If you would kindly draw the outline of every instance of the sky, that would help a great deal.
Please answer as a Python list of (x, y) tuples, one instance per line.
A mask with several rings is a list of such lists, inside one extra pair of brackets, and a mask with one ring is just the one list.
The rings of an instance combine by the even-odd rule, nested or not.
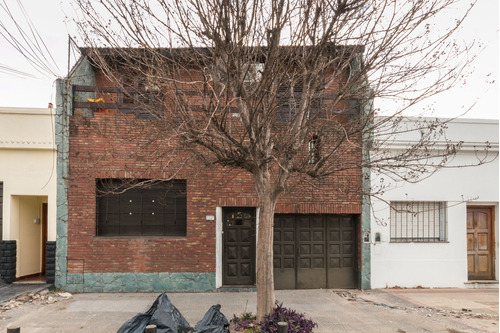
[[(27, 29), (26, 21), (19, 9), (18, 1), (22, 3), (26, 12), (44, 43), (39, 45), (48, 59), (41, 61), (51, 64), (49, 74), (45, 71), (40, 72), (0, 35), (0, 107), (47, 107), (49, 102), (54, 103), (56, 99), (54, 85), (56, 78), (66, 76), (68, 69), (68, 35), (77, 36), (67, 16), (73, 12), (68, 0), (0, 0), (0, 23), (8, 25), (11, 29), (15, 28), (1, 7), (7, 4), (20, 25)], [(471, 73), (465, 84), (461, 84), (431, 100), (417, 106), (420, 110), (429, 108), (435, 110), (426, 115), (440, 117), (457, 117), (470, 108), (470, 110), (462, 117), (499, 119), (499, 107), (499, 4), (499, 0), (479, 0), (456, 37), (457, 41), (465, 43), (475, 41), (476, 45), (483, 44), (485, 48), (478, 55), (470, 69)], [(50, 51), (51, 59), (45, 47)], [(74, 57), (69, 63), (74, 63)]]

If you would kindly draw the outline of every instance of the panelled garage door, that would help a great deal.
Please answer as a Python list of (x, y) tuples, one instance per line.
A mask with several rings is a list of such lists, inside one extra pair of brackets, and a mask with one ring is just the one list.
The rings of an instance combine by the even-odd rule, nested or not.
[(357, 288), (357, 258), (356, 217), (343, 215), (293, 214), (276, 214), (274, 221), (274, 267), (275, 289), (282, 289), (342, 288)]

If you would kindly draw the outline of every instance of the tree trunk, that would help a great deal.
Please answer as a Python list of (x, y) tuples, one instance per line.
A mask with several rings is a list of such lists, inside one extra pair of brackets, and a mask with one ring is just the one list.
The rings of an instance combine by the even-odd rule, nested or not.
[(255, 175), (256, 183), (256, 188), (259, 199), (259, 219), (256, 260), (257, 313), (257, 321), (262, 320), (264, 316), (271, 313), (275, 302), (273, 267), (273, 236), (274, 212), (277, 198), (275, 198), (271, 189), (271, 181), (269, 173), (266, 171), (259, 175)]

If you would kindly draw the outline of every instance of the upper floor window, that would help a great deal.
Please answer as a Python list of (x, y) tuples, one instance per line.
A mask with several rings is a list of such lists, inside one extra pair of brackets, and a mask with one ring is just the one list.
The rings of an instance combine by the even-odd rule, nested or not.
[(391, 207), (390, 220), (390, 242), (442, 242), (446, 241), (447, 225), (447, 207), (446, 202), (425, 202), (403, 201), (390, 202)]
[[(276, 119), (279, 121), (289, 121), (293, 119), (301, 106), (301, 102), (304, 94), (304, 81), (299, 77), (293, 77), (285, 75), (278, 88), (277, 95), (277, 104)], [(313, 96), (311, 96), (309, 107), (309, 117), (315, 117), (320, 112), (322, 105), (322, 100), (318, 91), (314, 91)]]
[(125, 90), (123, 94), (122, 99), (123, 104), (129, 104), (148, 105), (161, 106), (163, 102), (164, 96), (163, 92), (158, 83), (154, 82), (150, 82), (145, 78), (136, 77), (124, 76), (121, 83), (124, 89)]
[(321, 152), (320, 147), (321, 149), (321, 144), (320, 137), (317, 135), (313, 135), (310, 141), (309, 142), (309, 162), (310, 164), (314, 164), (318, 162), (320, 160), (321, 156)]
[(186, 181), (182, 180), (166, 181), (159, 182), (137, 181), (133, 183), (129, 180), (123, 179), (100, 179), (96, 181), (97, 197), (97, 236), (186, 236)]

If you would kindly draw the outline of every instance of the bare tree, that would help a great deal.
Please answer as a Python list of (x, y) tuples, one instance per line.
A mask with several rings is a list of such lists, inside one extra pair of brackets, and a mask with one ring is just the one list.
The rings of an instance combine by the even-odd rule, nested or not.
[[(98, 3), (87, 0), (76, 0), (80, 15), (77, 21), (86, 48), (82, 49), (115, 86), (130, 94), (139, 92), (132, 89), (133, 78), (141, 77), (146, 95), (142, 96), (143, 109), (161, 122), (162, 135), (175, 137), (207, 164), (241, 168), (253, 176), (260, 209), (257, 257), (257, 314), (259, 319), (271, 311), (274, 303), (273, 270), (273, 219), (276, 203), (295, 177), (327, 177), (345, 170), (358, 170), (369, 167), (412, 180), (443, 165), (457, 147), (451, 144), (430, 157), (428, 148), (444, 125), (434, 121), (422, 127), (421, 141), (395, 155), (382, 155), (371, 160), (361, 158), (361, 151), (378, 145), (377, 140), (397, 131), (397, 120), (407, 108), (450, 87), (462, 78), (463, 70), (470, 61), (468, 45), (459, 45), (449, 38), (467, 15), (470, 7), (447, 29), (436, 34), (428, 23), (437, 14), (456, 4), (456, 0), (405, 1), (385, 0), (183, 0), (103, 0)], [(378, 98), (396, 99), (400, 101), (386, 118), (374, 118), (373, 101)], [(347, 154), (357, 154), (360, 158), (346, 161), (341, 158)], [(352, 191), (361, 191), (360, 186), (353, 185)], [(401, 169), (410, 171), (403, 175)]]

